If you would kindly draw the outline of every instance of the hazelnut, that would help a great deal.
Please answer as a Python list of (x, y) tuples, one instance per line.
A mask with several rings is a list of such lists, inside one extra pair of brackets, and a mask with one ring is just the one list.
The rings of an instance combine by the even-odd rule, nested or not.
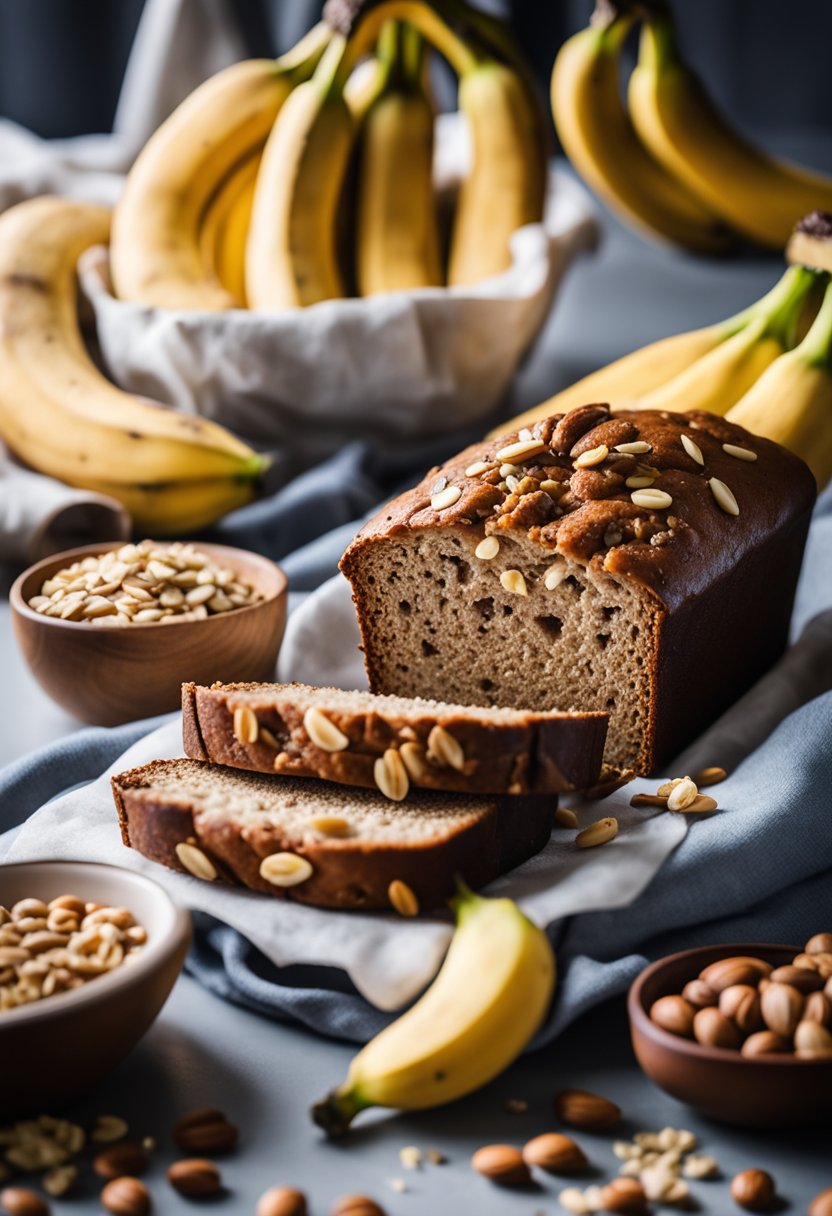
[(682, 992), (682, 996), (697, 1009), (716, 1005), (718, 1000), (718, 994), (700, 979), (695, 979), (686, 984)]
[(360, 1196), (346, 1196), (337, 1201), (331, 1212), (330, 1216), (386, 1216), (384, 1210), (371, 1198)]
[(696, 1008), (682, 996), (676, 995), (671, 995), (660, 998), (652, 1004), (649, 1015), (651, 1020), (669, 1033), (688, 1038), (692, 1037), (693, 1031), (693, 1021)]
[(599, 1202), (601, 1211), (619, 1213), (642, 1213), (647, 1211), (647, 1198), (645, 1190), (640, 1181), (635, 1178), (625, 1177), (619, 1177), (601, 1188)]
[(185, 1152), (202, 1153), (215, 1155), (227, 1152), (235, 1146), (238, 1138), (238, 1129), (228, 1121), (223, 1113), (214, 1109), (207, 1108), (194, 1110), (179, 1121), (174, 1130), (173, 1137), (175, 1145)]
[(793, 965), (784, 965), (771, 973), (770, 980), (775, 983), (786, 983), (796, 988), (804, 994), (822, 989), (825, 983), (819, 972), (804, 968), (800, 968)]
[(606, 1098), (578, 1089), (563, 1090), (554, 1098), (554, 1107), (557, 1115), (565, 1124), (589, 1131), (604, 1131), (616, 1125), (621, 1120), (621, 1111), (618, 1106)]
[(520, 1150), (512, 1146), (498, 1144), (484, 1147), (475, 1152), (471, 1160), (471, 1167), (498, 1185), (515, 1186), (527, 1184), (532, 1176)]
[(742, 1036), (737, 1028), (718, 1008), (708, 1007), (698, 1010), (695, 1016), (693, 1026), (695, 1039), (703, 1046), (730, 1049), (736, 1049), (740, 1047)]
[(742, 1055), (750, 1058), (765, 1055), (787, 1053), (790, 1049), (790, 1044), (788, 1040), (766, 1029), (750, 1035), (742, 1045)]
[(112, 1179), (124, 1176), (137, 1176), (143, 1174), (149, 1166), (149, 1155), (138, 1143), (122, 1142), (98, 1153), (93, 1160), (94, 1173), (105, 1179)]
[(719, 1010), (736, 1025), (744, 1036), (761, 1030), (764, 1024), (761, 1012), (760, 997), (756, 988), (749, 985), (737, 984), (723, 990), (719, 998)]
[(147, 1216), (151, 1209), (151, 1201), (149, 1193), (141, 1181), (132, 1177), (121, 1177), (108, 1182), (101, 1192), (100, 1201), (107, 1211), (117, 1216)]
[(50, 1209), (46, 1202), (34, 1191), (28, 1188), (18, 1187), (9, 1187), (0, 1192), (0, 1210), (8, 1216), (49, 1216)]
[(782, 1036), (788, 1038), (792, 1036), (798, 1023), (801, 1019), (805, 1000), (804, 995), (790, 984), (772, 982), (764, 991), (760, 999), (760, 1008), (766, 1025), (769, 1029)]
[(832, 933), (818, 933), (808, 940), (804, 948), (804, 952), (809, 955), (821, 953), (832, 953)]
[(803, 1020), (816, 1022), (828, 1028), (832, 1022), (832, 1000), (823, 992), (811, 992), (807, 997), (803, 1013)]
[(568, 1174), (581, 1171), (587, 1167), (587, 1158), (581, 1148), (571, 1137), (556, 1133), (547, 1133), (535, 1137), (527, 1142), (522, 1151), (523, 1158), (527, 1165), (534, 1166), (555, 1174)]
[(736, 1175), (732, 1181), (730, 1190), (733, 1199), (740, 1206), (754, 1212), (762, 1212), (771, 1208), (775, 1200), (776, 1190), (774, 1179), (765, 1171), (758, 1169), (748, 1169)]
[[(255, 1216), (307, 1216), (307, 1201), (304, 1193), (292, 1187), (279, 1186), (270, 1188), (262, 1195), (257, 1204)], [(341, 1210), (345, 1216), (349, 1209), (345, 1208)], [(358, 1216), (357, 1209), (352, 1216)]]
[(810, 1203), (808, 1211), (808, 1216), (832, 1216), (832, 1188), (829, 1188), (815, 1197)]
[(167, 1169), (167, 1180), (177, 1192), (188, 1197), (199, 1197), (217, 1194), (221, 1190), (222, 1182), (220, 1172), (214, 1162), (205, 1159), (190, 1158), (176, 1161)]
[(753, 957), (737, 956), (719, 960), (705, 968), (698, 977), (718, 994), (724, 989), (736, 984), (757, 985), (760, 979), (769, 975), (773, 968), (763, 960)]

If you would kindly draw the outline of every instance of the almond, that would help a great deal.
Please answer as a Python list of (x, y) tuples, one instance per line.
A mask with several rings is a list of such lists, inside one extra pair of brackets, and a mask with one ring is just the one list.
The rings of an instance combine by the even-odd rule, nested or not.
[(696, 1009), (683, 996), (669, 995), (658, 999), (650, 1008), (649, 1016), (654, 1023), (670, 1033), (683, 1037), (693, 1037), (693, 1022)]
[(819, 972), (804, 968), (800, 968), (793, 965), (785, 965), (772, 972), (769, 978), (771, 982), (788, 984), (805, 994), (821, 990), (824, 985), (824, 981)]
[(719, 1010), (736, 1025), (744, 1036), (763, 1029), (764, 1024), (761, 1012), (760, 996), (756, 988), (749, 985), (738, 984), (723, 990), (719, 998)]
[(568, 1174), (583, 1171), (587, 1165), (587, 1158), (581, 1148), (571, 1137), (556, 1133), (546, 1133), (529, 1140), (522, 1150), (522, 1156), (527, 1165), (536, 1166), (548, 1172), (556, 1174)]
[(647, 1196), (644, 1188), (638, 1178), (620, 1177), (602, 1187), (599, 1199), (601, 1210), (607, 1212), (634, 1213), (647, 1212)]
[(198, 1158), (189, 1158), (175, 1162), (167, 1169), (167, 1180), (178, 1193), (188, 1197), (202, 1197), (216, 1194), (221, 1190), (222, 1184), (220, 1172), (212, 1161)]
[(796, 1053), (799, 1057), (810, 1058), (815, 1056), (832, 1057), (832, 1033), (823, 1026), (813, 1021), (804, 1020), (799, 1022), (794, 1031), (794, 1045)]
[(790, 1044), (788, 1040), (767, 1029), (750, 1035), (742, 1045), (742, 1055), (750, 1058), (765, 1055), (786, 1053), (790, 1051)]
[(823, 992), (813, 992), (808, 995), (803, 1013), (803, 1020), (816, 1022), (828, 1028), (832, 1022), (832, 1000)]
[(98, 1153), (93, 1160), (93, 1169), (98, 1176), (107, 1179), (118, 1178), (124, 1176), (138, 1176), (146, 1171), (151, 1162), (147, 1153), (138, 1143), (123, 1142), (114, 1145)]
[(175, 1127), (173, 1137), (175, 1145), (184, 1151), (212, 1154), (224, 1153), (234, 1147), (238, 1138), (238, 1131), (225, 1117), (221, 1112), (213, 1109), (198, 1109), (183, 1118)]
[(732, 1181), (730, 1190), (733, 1199), (740, 1206), (754, 1212), (761, 1212), (769, 1209), (773, 1206), (776, 1195), (776, 1187), (773, 1177), (765, 1171), (758, 1169), (748, 1169), (736, 1175)]
[(108, 1182), (101, 1192), (100, 1199), (105, 1209), (116, 1216), (147, 1216), (151, 1209), (151, 1201), (149, 1193), (141, 1181), (132, 1177), (121, 1177)]
[(471, 1160), (472, 1168), (498, 1185), (515, 1186), (527, 1184), (532, 1176), (520, 1150), (512, 1146), (498, 1144), (484, 1147), (475, 1152)]
[(0, 1210), (10, 1216), (49, 1216), (49, 1208), (44, 1200), (34, 1191), (28, 1188), (18, 1187), (8, 1187), (0, 1192)]
[(386, 1216), (384, 1210), (373, 1199), (363, 1196), (345, 1196), (337, 1201), (331, 1212), (331, 1216)]
[(693, 1029), (695, 1039), (703, 1046), (727, 1049), (736, 1049), (740, 1047), (742, 1036), (737, 1028), (718, 1008), (708, 1007), (698, 1010), (694, 1018)]
[(601, 1131), (613, 1127), (621, 1120), (621, 1109), (608, 1099), (580, 1089), (568, 1089), (560, 1092), (554, 1099), (555, 1114), (566, 1124), (589, 1131)]
[(832, 933), (818, 933), (808, 940), (804, 948), (805, 954), (828, 953), (832, 953)]
[[(307, 1202), (304, 1193), (294, 1188), (281, 1186), (271, 1188), (264, 1193), (259, 1200), (256, 1209), (256, 1216), (307, 1216)], [(361, 1216), (361, 1209), (356, 1207), (352, 1209), (352, 1216)], [(372, 1210), (365, 1207), (363, 1216), (374, 1216)], [(351, 1210), (344, 1206), (341, 1211), (344, 1216)], [(376, 1214), (381, 1211), (375, 1204)], [(372, 1204), (371, 1199), (363, 1202)], [(349, 1199), (362, 1197), (345, 1197)]]
[(720, 959), (704, 969), (698, 977), (717, 993), (735, 984), (745, 984), (754, 985), (758, 983), (761, 977), (767, 977), (773, 969), (771, 965), (758, 958), (741, 956)]
[(771, 982), (760, 997), (761, 1012), (766, 1025), (769, 1029), (786, 1038), (790, 1038), (801, 1019), (806, 997), (796, 988), (786, 983)]
[(832, 1187), (816, 1196), (811, 1202), (808, 1211), (808, 1216), (832, 1216)]
[(718, 1001), (718, 995), (710, 986), (700, 979), (695, 979), (686, 984), (682, 992), (682, 996), (697, 1009), (716, 1005)]

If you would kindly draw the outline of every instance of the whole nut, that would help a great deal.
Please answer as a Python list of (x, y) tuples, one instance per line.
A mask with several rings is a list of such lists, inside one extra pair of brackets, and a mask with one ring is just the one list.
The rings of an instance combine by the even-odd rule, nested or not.
[(796, 1053), (800, 1056), (810, 1057), (815, 1055), (832, 1056), (832, 1033), (822, 1025), (814, 1021), (803, 1020), (799, 1023), (794, 1032), (794, 1045)]
[(686, 984), (682, 992), (682, 997), (697, 1009), (712, 1006), (718, 1004), (718, 995), (710, 986), (699, 979), (695, 979)]
[(693, 1027), (695, 1039), (703, 1046), (727, 1049), (736, 1049), (740, 1047), (742, 1036), (737, 1028), (718, 1008), (708, 1007), (698, 1010), (695, 1016)]
[(537, 1136), (527, 1142), (522, 1151), (523, 1160), (530, 1166), (535, 1166), (555, 1174), (568, 1174), (584, 1170), (587, 1165), (587, 1158), (581, 1148), (571, 1137), (556, 1133), (545, 1133)]
[[(307, 1202), (304, 1193), (294, 1188), (281, 1186), (271, 1188), (262, 1195), (257, 1204), (255, 1216), (307, 1216)], [(359, 1209), (354, 1209), (353, 1216), (359, 1216)], [(342, 1209), (345, 1216), (349, 1209)], [(368, 1211), (364, 1216), (372, 1216)], [(376, 1212), (380, 1211), (376, 1204)]]
[(513, 1186), (528, 1184), (531, 1174), (520, 1150), (512, 1146), (498, 1144), (484, 1147), (475, 1152), (471, 1159), (472, 1168), (498, 1185)]
[(808, 1211), (808, 1216), (832, 1216), (832, 1188), (829, 1188), (815, 1197), (811, 1202)]
[(730, 1190), (733, 1199), (740, 1206), (755, 1212), (765, 1211), (772, 1207), (776, 1194), (776, 1187), (773, 1177), (765, 1171), (758, 1169), (748, 1169), (736, 1175), (732, 1181)]
[(171, 1186), (180, 1194), (190, 1197), (199, 1197), (217, 1194), (221, 1190), (222, 1182), (220, 1172), (214, 1162), (199, 1158), (186, 1158), (173, 1163), (167, 1170), (167, 1179)]
[(35, 1192), (29, 1188), (17, 1187), (9, 1187), (0, 1192), (0, 1210), (10, 1216), (49, 1216), (50, 1209), (45, 1201)]
[(789, 1040), (782, 1037), (769, 1030), (765, 1030), (750, 1035), (743, 1044), (741, 1050), (743, 1056), (752, 1057), (789, 1052), (791, 1047)]
[(828, 1028), (832, 1023), (832, 1000), (823, 992), (811, 992), (807, 997), (803, 1013), (803, 1020), (816, 1022)]
[(818, 933), (808, 940), (804, 948), (805, 954), (832, 953), (832, 933)]
[(122, 1177), (110, 1181), (103, 1189), (100, 1197), (102, 1205), (115, 1216), (147, 1216), (151, 1209), (151, 1201), (149, 1193), (141, 1181), (131, 1177)]
[(101, 1177), (107, 1179), (141, 1175), (147, 1170), (150, 1160), (146, 1151), (138, 1144), (130, 1142), (121, 1142), (98, 1153), (92, 1161), (94, 1172)]
[(599, 1202), (601, 1211), (627, 1213), (641, 1213), (647, 1211), (647, 1198), (645, 1190), (640, 1181), (635, 1178), (625, 1177), (619, 1177), (601, 1188)]
[(649, 1014), (651, 1021), (670, 1033), (683, 1037), (692, 1037), (693, 1031), (693, 1020), (697, 1009), (681, 995), (670, 995), (660, 998), (652, 1004)]
[(772, 970), (771, 965), (758, 958), (743, 956), (737, 956), (719, 960), (705, 968), (698, 978), (719, 994), (723, 989), (736, 984), (756, 985), (762, 977), (767, 977)]
[(788, 1038), (792, 1036), (798, 1023), (801, 1019), (805, 1000), (804, 995), (796, 988), (788, 984), (771, 982), (766, 988), (760, 999), (761, 1012), (766, 1025), (769, 1029), (782, 1036)]
[(554, 1099), (554, 1108), (558, 1117), (566, 1124), (589, 1131), (603, 1131), (616, 1125), (621, 1120), (621, 1110), (616, 1104), (605, 1098), (580, 1089), (570, 1089), (559, 1092)]
[(373, 1199), (362, 1196), (346, 1196), (337, 1201), (331, 1212), (330, 1216), (386, 1216), (384, 1211)]
[(173, 1139), (177, 1147), (186, 1152), (216, 1154), (228, 1152), (236, 1145), (238, 1138), (238, 1129), (228, 1121), (223, 1113), (214, 1109), (206, 1108), (193, 1111), (179, 1121), (174, 1130)]
[(805, 994), (823, 989), (824, 981), (819, 972), (803, 968), (799, 968), (792, 965), (785, 965), (772, 972), (769, 978), (773, 983), (786, 983), (796, 988), (801, 992)]
[(756, 988), (749, 985), (737, 984), (723, 990), (719, 998), (719, 1010), (736, 1025), (744, 1036), (761, 1030), (764, 1024), (761, 1012), (760, 996)]

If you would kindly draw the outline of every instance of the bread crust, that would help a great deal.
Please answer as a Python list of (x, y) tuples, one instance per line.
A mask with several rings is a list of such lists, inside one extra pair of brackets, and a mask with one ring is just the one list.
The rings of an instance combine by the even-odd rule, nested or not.
[[(175, 847), (183, 842), (199, 848), (212, 862), (221, 881), (317, 907), (344, 910), (391, 910), (390, 884), (396, 880), (406, 883), (414, 893), (424, 914), (441, 908), (453, 894), (458, 877), (476, 890), (540, 851), (550, 838), (557, 799), (536, 796), (484, 798), (469, 822), (453, 822), (442, 838), (422, 843), (375, 842), (366, 835), (338, 840), (305, 833), (301, 839), (265, 820), (261, 824), (241, 826), (230, 813), (226, 818), (205, 813), (187, 790), (188, 761), (157, 761), (111, 778), (124, 844), (171, 869), (186, 873)], [(260, 876), (261, 859), (276, 852), (291, 852), (306, 858), (314, 869), (308, 880), (294, 887), (276, 887)], [(310, 819), (314, 814), (315, 791), (322, 783), (235, 773), (234, 778), (261, 788), (264, 781), (280, 782), (288, 789), (302, 787), (301, 794), (310, 804)], [(153, 784), (157, 775), (170, 773), (172, 768), (184, 776), (178, 793), (163, 792)], [(408, 801), (421, 801), (427, 813), (437, 804), (437, 795), (416, 792)], [(231, 770), (211, 766), (220, 783)], [(379, 809), (391, 806), (379, 796)], [(332, 813), (330, 803), (322, 813)]]
[[(247, 770), (323, 779), (357, 787), (376, 788), (373, 765), (386, 749), (413, 741), (427, 757), (430, 732), (439, 723), (461, 745), (465, 760), (462, 770), (428, 760), (417, 778), (411, 773), (411, 785), (426, 789), (475, 793), (550, 794), (592, 785), (599, 779), (608, 715), (603, 713), (528, 713), (519, 715), (520, 722), (482, 721), (482, 710), (477, 716), (446, 707), (418, 704), (395, 712), (381, 702), (370, 709), (359, 703), (350, 710), (337, 703), (327, 704), (327, 689), (316, 689), (320, 709), (349, 740), (348, 747), (333, 753), (315, 745), (304, 726), (304, 709), (290, 685), (215, 685), (210, 688), (187, 683), (182, 689), (184, 750), (189, 757)], [(234, 737), (234, 711), (242, 705), (250, 709), (267, 732), (251, 744)]]

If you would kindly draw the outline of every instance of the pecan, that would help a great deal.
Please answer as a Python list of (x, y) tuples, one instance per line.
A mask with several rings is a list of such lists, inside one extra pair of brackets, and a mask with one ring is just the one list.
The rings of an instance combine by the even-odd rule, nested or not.
[(640, 438), (637, 426), (634, 422), (628, 420), (615, 418), (609, 418), (585, 433), (574, 445), (569, 454), (573, 459), (583, 453), (602, 444), (606, 445), (612, 454), (617, 444), (630, 442)]
[(560, 455), (568, 455), (580, 438), (597, 425), (610, 418), (610, 410), (608, 405), (600, 404), (590, 404), (578, 408), (565, 415), (558, 423), (553, 432), (550, 445), (553, 451)]
[(620, 474), (604, 469), (588, 468), (576, 470), (571, 477), (570, 486), (572, 496), (583, 503), (592, 500), (601, 500), (612, 496), (620, 491), (624, 484), (624, 479)]

